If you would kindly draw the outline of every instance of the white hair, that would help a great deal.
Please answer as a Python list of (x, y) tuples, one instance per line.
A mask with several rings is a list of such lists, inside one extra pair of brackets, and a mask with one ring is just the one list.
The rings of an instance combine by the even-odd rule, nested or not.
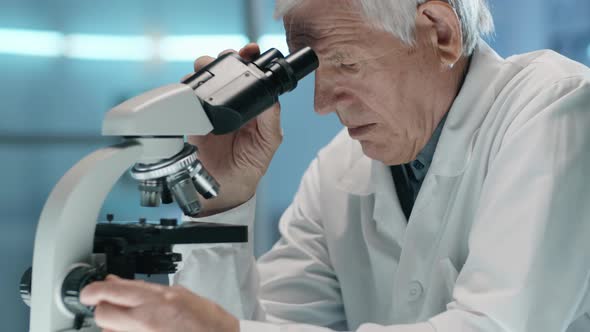
[[(368, 23), (373, 24), (401, 39), (403, 41), (409, 44), (413, 44), (414, 38), (416, 10), (418, 6), (430, 0), (352, 0), (359, 4), (363, 13), (368, 19)], [(480, 37), (492, 33), (494, 29), (493, 19), (487, 4), (487, 0), (445, 0), (454, 7), (461, 23), (463, 43), (465, 54), (470, 55), (475, 48)], [(276, 0), (275, 17), (281, 17), (285, 15), (294, 7), (302, 1), (300, 0)]]

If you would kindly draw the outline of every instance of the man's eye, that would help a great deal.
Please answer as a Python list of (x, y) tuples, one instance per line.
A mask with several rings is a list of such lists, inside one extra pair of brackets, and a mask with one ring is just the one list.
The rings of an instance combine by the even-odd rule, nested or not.
[(358, 71), (359, 67), (358, 63), (340, 63), (341, 67), (347, 70), (356, 71)]

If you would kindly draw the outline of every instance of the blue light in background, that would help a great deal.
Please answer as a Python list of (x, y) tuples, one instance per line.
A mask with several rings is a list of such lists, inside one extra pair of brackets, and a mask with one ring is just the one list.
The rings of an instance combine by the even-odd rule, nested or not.
[(282, 52), (285, 55), (289, 54), (288, 45), (287, 47), (286, 38), (284, 34), (268, 34), (260, 37), (258, 43), (262, 52), (263, 52), (270, 48), (275, 48)]
[(152, 39), (144, 36), (130, 36), (98, 35), (73, 34), (65, 36), (65, 43), (64, 56), (74, 59), (128, 61), (146, 61), (155, 57), (156, 53), (156, 48)]
[(248, 38), (244, 35), (198, 35), (192, 36), (170, 36), (162, 38), (159, 44), (159, 58), (165, 61), (194, 61), (198, 56), (205, 55), (216, 57), (221, 52), (227, 49), (233, 49), (238, 50), (248, 43)]
[(138, 35), (134, 36), (87, 34), (70, 34), (66, 35), (53, 31), (10, 29), (0, 29), (0, 54), (54, 57), (62, 57), (74, 59), (117, 61), (144, 61), (191, 62), (197, 57), (205, 54), (214, 56), (227, 49), (239, 49), (249, 42), (245, 35), (238, 34), (218, 35), (191, 35), (156, 37)]
[(13, 54), (33, 56), (38, 56), (53, 57), (61, 55), (63, 51), (63, 35), (59, 33), (50, 31), (38, 31), (15, 29), (0, 29), (0, 53), (7, 54)]

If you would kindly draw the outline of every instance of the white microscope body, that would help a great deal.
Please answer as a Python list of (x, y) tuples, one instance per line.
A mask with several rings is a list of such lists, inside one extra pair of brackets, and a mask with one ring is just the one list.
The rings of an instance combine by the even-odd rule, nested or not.
[[(124, 137), (122, 143), (99, 150), (87, 156), (68, 171), (53, 189), (42, 211), (36, 232), (31, 282), (28, 288), (21, 285), (21, 294), (26, 301), (30, 299), (30, 332), (99, 331), (92, 319), (92, 310), (81, 305), (77, 299), (82, 287), (98, 278), (87, 273), (98, 268), (97, 257), (93, 253), (93, 243), (98, 216), (105, 199), (121, 175), (135, 165), (135, 178), (140, 180), (146, 165), (161, 165), (160, 169), (155, 171), (164, 179), (164, 193), (167, 184), (185, 214), (197, 214), (199, 208), (198, 203), (184, 197), (197, 190), (205, 197), (203, 189), (199, 190), (196, 149), (188, 152), (184, 159), (177, 157), (187, 150), (184, 136), (231, 132), (277, 101), (280, 94), (292, 90), (300, 79), (317, 68), (317, 58), (311, 49), (306, 48), (285, 58), (275, 50), (269, 50), (250, 64), (234, 54), (220, 58), (182, 83), (168, 85), (148, 92), (124, 102), (107, 113), (102, 128), (103, 135)], [(155, 186), (142, 193), (142, 204), (156, 207), (162, 199), (162, 182), (144, 181)], [(171, 171), (188, 173), (189, 182), (172, 179)], [(214, 179), (206, 177), (199, 185), (207, 187)], [(173, 159), (177, 165), (170, 165)], [(85, 271), (86, 275), (77, 272)]]
[[(211, 132), (213, 128), (193, 90), (185, 84), (173, 84), (150, 92), (121, 105), (107, 114), (103, 126), (103, 135), (128, 136), (177, 136), (172, 138), (143, 138), (129, 139), (120, 144), (97, 151), (86, 157), (71, 169), (59, 182), (50, 195), (41, 215), (36, 233), (33, 263), (30, 332), (65, 331), (72, 330), (75, 315), (65, 307), (62, 298), (62, 287), (65, 277), (73, 268), (82, 264), (92, 265), (93, 240), (95, 225), (104, 200), (122, 174), (136, 163), (149, 163), (174, 156), (182, 150), (184, 145), (183, 135), (204, 135)], [(97, 327), (89, 327), (81, 331), (98, 331)]]

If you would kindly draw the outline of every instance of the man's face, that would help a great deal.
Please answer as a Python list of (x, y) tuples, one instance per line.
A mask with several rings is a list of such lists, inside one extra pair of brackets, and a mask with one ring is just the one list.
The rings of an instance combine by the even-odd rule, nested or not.
[(320, 58), (320, 65), (315, 75), (315, 111), (323, 115), (334, 111), (353, 139), (359, 141), (365, 155), (390, 165), (408, 162), (414, 159), (427, 142), (439, 120), (432, 110), (436, 107), (436, 95), (431, 92), (434, 87), (431, 81), (437, 79), (431, 72), (441, 71), (431, 48), (421, 46), (419, 38), (414, 48), (404, 44), (390, 33), (378, 30), (368, 24), (358, 8), (349, 0), (304, 0), (301, 5), (292, 10), (284, 19), (289, 47), (293, 50), (306, 46), (311, 46)]

